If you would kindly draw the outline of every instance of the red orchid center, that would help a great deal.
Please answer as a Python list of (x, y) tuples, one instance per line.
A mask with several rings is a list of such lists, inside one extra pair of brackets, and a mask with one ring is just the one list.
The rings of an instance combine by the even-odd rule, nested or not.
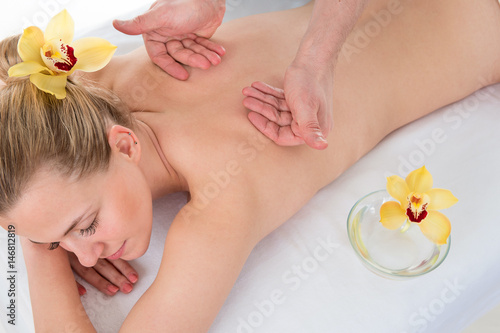
[(45, 44), (42, 48), (42, 58), (47, 67), (51, 70), (57, 73), (65, 72), (69, 72), (73, 68), (77, 61), (77, 59), (74, 54), (74, 49), (69, 45), (63, 43), (61, 39), (53, 39)]
[(407, 198), (408, 203), (407, 205), (406, 214), (408, 218), (411, 222), (419, 223), (426, 218), (428, 214), (427, 209), (430, 199), (428, 195), (424, 193), (418, 193), (414, 192), (409, 194)]

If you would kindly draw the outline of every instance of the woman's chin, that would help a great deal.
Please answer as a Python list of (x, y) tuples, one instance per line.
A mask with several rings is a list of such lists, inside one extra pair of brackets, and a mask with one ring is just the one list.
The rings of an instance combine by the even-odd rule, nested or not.
[(132, 249), (131, 249), (130, 253), (127, 253), (122, 256), (121, 259), (128, 261), (140, 258), (141, 257), (147, 252), (149, 245), (149, 241), (143, 248), (139, 249), (140, 248)]

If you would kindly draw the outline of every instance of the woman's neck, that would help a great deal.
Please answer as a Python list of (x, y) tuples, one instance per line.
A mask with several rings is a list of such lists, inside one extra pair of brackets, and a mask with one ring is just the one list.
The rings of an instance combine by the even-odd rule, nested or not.
[(159, 198), (170, 193), (188, 191), (188, 185), (184, 177), (175, 170), (167, 160), (153, 131), (146, 123), (136, 118), (135, 134), (137, 135), (141, 148), (141, 158), (139, 165), (150, 187), (153, 199)]

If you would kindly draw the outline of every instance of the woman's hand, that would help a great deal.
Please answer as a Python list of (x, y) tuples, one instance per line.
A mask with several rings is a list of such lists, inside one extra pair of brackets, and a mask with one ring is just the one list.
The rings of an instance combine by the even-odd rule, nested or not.
[(125, 34), (134, 35), (142, 34), (147, 51), (153, 62), (173, 77), (184, 81), (190, 76), (182, 64), (198, 68), (207, 69), (220, 63), (225, 51), (222, 46), (208, 40), (214, 33), (221, 23), (225, 12), (225, 0), (179, 0), (175, 1), (169, 0), (157, 0), (147, 12), (127, 21), (114, 20), (113, 24), (116, 29)]
[[(99, 259), (94, 267), (86, 267), (81, 265), (74, 253), (68, 252), (69, 261), (74, 272), (97, 289), (107, 295), (112, 296), (116, 294), (119, 290), (124, 293), (128, 293), (132, 291), (133, 285), (138, 279), (138, 274), (129, 263), (121, 259), (115, 260)], [(80, 295), (85, 294), (86, 290), (82, 285), (77, 282), (78, 290)]]

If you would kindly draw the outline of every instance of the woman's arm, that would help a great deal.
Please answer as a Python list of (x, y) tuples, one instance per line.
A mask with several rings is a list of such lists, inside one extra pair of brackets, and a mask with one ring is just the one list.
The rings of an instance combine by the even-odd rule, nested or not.
[(249, 220), (240, 216), (251, 216), (247, 211), (237, 212), (230, 204), (204, 208), (201, 212), (189, 202), (176, 217), (168, 232), (161, 264), (157, 277), (151, 286), (136, 304), (125, 321), (120, 332), (206, 332), (209, 328), (228, 295), (256, 241)]
[(74, 277), (68, 259), (67, 253), (61, 248), (52, 251), (46, 250), (46, 245), (34, 244), (25, 238), (21, 238), (21, 242), (28, 275), (29, 287), (35, 327), (37, 333), (50, 332), (71, 332), (77, 330), (82, 333), (91, 332), (96, 332), (85, 312), (79, 296)]
[[(168, 232), (161, 265), (155, 281), (135, 305), (123, 324), (120, 332), (206, 332), (222, 306), (239, 274), (247, 258), (257, 241), (256, 232), (252, 230), (250, 220), (241, 216), (252, 216), (245, 210), (236, 211), (225, 208), (207, 207), (201, 211), (189, 203), (181, 211), (174, 220)], [(50, 252), (42, 245), (34, 244), (23, 238), (22, 246), (29, 277), (29, 285), (36, 332), (66, 332), (78, 328), (80, 332), (96, 332), (85, 312), (78, 293), (66, 252), (60, 248)]]

